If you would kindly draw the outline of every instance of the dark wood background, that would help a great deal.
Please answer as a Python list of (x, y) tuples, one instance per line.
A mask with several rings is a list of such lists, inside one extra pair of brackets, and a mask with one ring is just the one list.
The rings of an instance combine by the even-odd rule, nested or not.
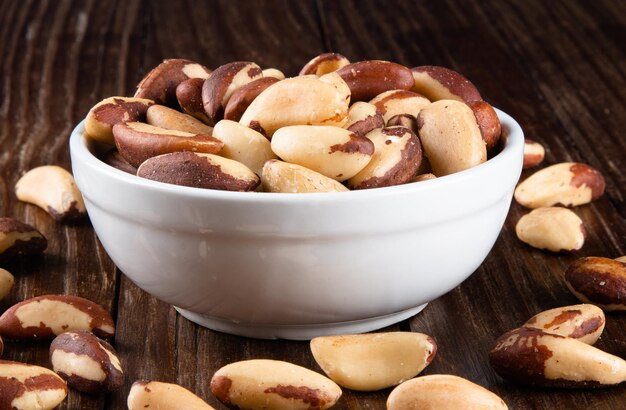
[[(388, 329), (421, 331), (433, 336), (439, 344), (439, 354), (423, 374), (449, 373), (465, 377), (498, 393), (512, 409), (626, 409), (626, 386), (597, 390), (558, 390), (522, 388), (505, 383), (489, 368), (486, 356), (493, 339), (544, 309), (577, 303), (560, 278), (567, 265), (580, 256), (616, 257), (626, 254), (626, 128), (626, 2), (610, 0), (548, 1), (543, 0), (329, 1), (65, 1), (5, 0), (0, 3), (0, 213), (35, 225), (50, 241), (44, 257), (18, 261), (6, 267), (18, 280), (11, 294), (0, 303), (0, 311), (25, 298), (46, 293), (64, 293), (84, 296), (110, 309), (117, 324), (115, 343), (127, 376), (123, 390), (100, 398), (71, 391), (62, 409), (123, 409), (131, 382), (140, 378), (180, 383), (217, 408), (224, 408), (210, 393), (208, 382), (215, 371), (226, 363), (249, 358), (277, 358), (318, 370), (305, 342), (253, 340), (201, 329), (133, 285), (112, 263), (100, 245), (89, 222), (75, 226), (57, 224), (40, 209), (17, 201), (13, 192), (15, 182), (27, 169), (44, 164), (58, 164), (69, 168), (68, 137), (73, 127), (97, 101), (112, 95), (130, 95), (143, 75), (165, 57), (191, 58), (212, 68), (233, 60), (248, 60), (295, 75), (306, 61), (321, 52), (337, 51), (352, 60), (385, 59), (411, 66), (430, 64), (452, 67), (471, 79), (488, 102), (517, 118), (527, 136), (546, 145), (545, 165), (565, 161), (581, 161), (600, 169), (606, 179), (606, 194), (593, 204), (575, 208), (589, 232), (584, 249), (573, 255), (555, 255), (533, 249), (516, 240), (514, 224), (527, 211), (514, 203), (498, 241), (482, 266), (463, 284), (431, 304), (418, 316)], [(606, 329), (597, 347), (626, 358), (626, 314), (608, 314)], [(4, 358), (48, 366), (48, 344), (7, 342)], [(336, 407), (342, 409), (383, 409), (389, 389), (369, 394), (346, 391)]]

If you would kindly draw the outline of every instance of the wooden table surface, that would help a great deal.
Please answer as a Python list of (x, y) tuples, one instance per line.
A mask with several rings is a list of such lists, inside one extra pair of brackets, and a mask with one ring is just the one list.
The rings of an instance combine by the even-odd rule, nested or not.
[[(61, 409), (123, 409), (131, 383), (139, 378), (181, 383), (217, 408), (225, 408), (211, 394), (208, 381), (216, 370), (227, 363), (250, 358), (278, 358), (321, 371), (312, 358), (306, 342), (255, 340), (209, 331), (179, 316), (172, 307), (141, 291), (116, 268), (102, 248), (90, 224), (60, 225), (37, 207), (17, 201), (13, 189), (18, 178), (32, 167), (54, 163), (69, 168), (68, 136), (73, 127), (97, 101), (112, 95), (131, 95), (142, 76), (164, 58), (185, 57), (213, 68), (233, 60), (248, 60), (295, 75), (312, 56), (329, 51), (341, 52), (351, 60), (386, 59), (409, 66), (442, 65), (455, 69), (471, 79), (488, 102), (517, 118), (527, 136), (546, 146), (545, 165), (566, 161), (581, 161), (601, 170), (606, 180), (606, 194), (592, 204), (574, 208), (589, 232), (584, 248), (575, 254), (552, 254), (530, 248), (516, 239), (514, 225), (527, 211), (514, 202), (501, 234), (483, 265), (461, 285), (430, 304), (422, 313), (387, 330), (412, 330), (432, 335), (440, 346), (435, 360), (422, 374), (452, 373), (469, 379), (499, 394), (511, 409), (626, 409), (626, 386), (595, 390), (530, 389), (505, 383), (488, 367), (487, 352), (496, 337), (545, 309), (577, 303), (560, 278), (568, 264), (580, 256), (616, 257), (626, 254), (626, 106), (626, 3), (612, 0), (546, 1), (541, 0), (343, 1), (71, 1), (6, 0), (0, 3), (0, 213), (36, 226), (50, 241), (44, 256), (17, 261), (5, 266), (18, 280), (10, 295), (0, 302), (0, 311), (25, 298), (48, 293), (74, 294), (96, 301), (111, 311), (118, 327), (114, 341), (126, 374), (125, 387), (114, 394), (97, 397), (71, 391)], [(626, 314), (608, 314), (606, 329), (597, 347), (626, 358)], [(48, 366), (48, 343), (7, 342), (3, 358)], [(345, 391), (336, 409), (382, 409), (390, 390), (368, 393)]]

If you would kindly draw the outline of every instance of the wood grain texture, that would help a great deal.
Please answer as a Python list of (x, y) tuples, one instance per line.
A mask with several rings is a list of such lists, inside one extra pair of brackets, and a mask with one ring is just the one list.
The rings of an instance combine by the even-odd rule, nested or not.
[[(0, 215), (14, 217), (37, 227), (50, 241), (45, 256), (13, 262), (6, 267), (18, 280), (10, 295), (0, 302), (0, 311), (27, 297), (50, 293), (69, 293), (92, 299), (111, 311), (117, 321), (115, 341), (127, 378), (123, 390), (100, 398), (71, 391), (61, 409), (124, 409), (129, 386), (138, 378), (180, 383), (217, 408), (225, 408), (210, 393), (208, 382), (213, 372), (229, 362), (253, 358), (272, 358), (286, 360), (320, 371), (304, 342), (254, 340), (215, 332), (198, 326), (179, 316), (173, 308), (140, 290), (113, 266), (89, 224), (63, 225), (55, 223), (43, 210), (17, 201), (12, 190), (18, 178), (31, 167), (52, 163), (70, 168), (67, 138), (72, 128), (96, 102), (111, 95), (130, 95), (143, 75), (164, 58), (180, 57), (195, 60), (213, 68), (230, 61), (247, 60), (295, 75), (310, 58), (324, 51), (340, 52), (352, 60), (385, 59), (411, 66), (430, 64), (448, 66), (464, 74), (478, 87), (484, 99), (518, 119), (527, 136), (546, 146), (546, 165), (564, 161), (581, 161), (600, 169), (607, 181), (606, 194), (596, 202), (573, 209), (583, 220), (589, 234), (584, 248), (574, 255), (554, 255), (527, 247), (515, 238), (515, 222), (528, 211), (514, 202), (499, 239), (481, 267), (461, 285), (430, 304), (422, 313), (387, 330), (414, 330), (434, 336), (439, 346), (438, 356), (423, 374), (450, 373), (468, 378), (501, 395), (511, 409), (626, 408), (626, 386), (600, 390), (529, 389), (504, 383), (487, 365), (487, 353), (494, 339), (542, 310), (578, 302), (565, 287), (561, 275), (569, 263), (581, 256), (615, 257), (626, 254), (626, 141), (622, 126), (626, 113), (626, 4), (609, 0), (582, 1), (469, 1), (445, 0), (434, 2), (358, 0), (344, 1), (146, 1), (0, 1)], [(597, 346), (626, 358), (626, 314), (609, 314), (605, 331)], [(8, 343), (2, 358), (49, 366), (47, 343)], [(337, 409), (382, 409), (390, 389), (372, 393), (344, 392)]]

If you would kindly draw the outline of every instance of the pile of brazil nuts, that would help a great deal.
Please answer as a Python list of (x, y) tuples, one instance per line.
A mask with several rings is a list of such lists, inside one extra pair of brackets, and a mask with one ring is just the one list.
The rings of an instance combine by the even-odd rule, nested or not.
[(212, 70), (195, 62), (182, 59), (167, 59), (150, 71), (139, 84), (133, 97), (117, 96), (106, 98), (91, 109), (85, 119), (86, 135), (111, 147), (102, 160), (119, 169), (151, 180), (200, 188), (236, 191), (297, 192), (335, 192), (391, 186), (435, 178), (464, 170), (484, 162), (500, 148), (501, 126), (495, 110), (482, 99), (475, 86), (459, 73), (444, 67), (424, 66), (409, 68), (393, 62), (374, 60), (351, 63), (338, 53), (327, 53), (315, 57), (304, 66), (297, 77), (287, 78), (277, 69), (264, 69), (252, 62), (238, 61), (225, 64)]

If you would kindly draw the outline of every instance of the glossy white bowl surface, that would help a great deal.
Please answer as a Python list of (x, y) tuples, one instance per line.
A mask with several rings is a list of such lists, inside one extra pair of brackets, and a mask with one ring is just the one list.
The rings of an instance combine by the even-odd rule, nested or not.
[(137, 285), (154, 296), (176, 306), (184, 316), (202, 325), (218, 330), (251, 337), (305, 339), (324, 334), (363, 332), (386, 326), (414, 315), (429, 302), (456, 287), (478, 268), (494, 244), (503, 225), (522, 166), (524, 137), (520, 126), (507, 114), (497, 111), (503, 125), (510, 132), (503, 150), (487, 162), (468, 170), (433, 180), (385, 188), (337, 193), (288, 194), (205, 190), (166, 184), (139, 178), (106, 165), (95, 156), (93, 143), (85, 138), (83, 123), (78, 124), (71, 136), (70, 144), (73, 172), (78, 186), (84, 196), (89, 216), (100, 241), (116, 265)]

